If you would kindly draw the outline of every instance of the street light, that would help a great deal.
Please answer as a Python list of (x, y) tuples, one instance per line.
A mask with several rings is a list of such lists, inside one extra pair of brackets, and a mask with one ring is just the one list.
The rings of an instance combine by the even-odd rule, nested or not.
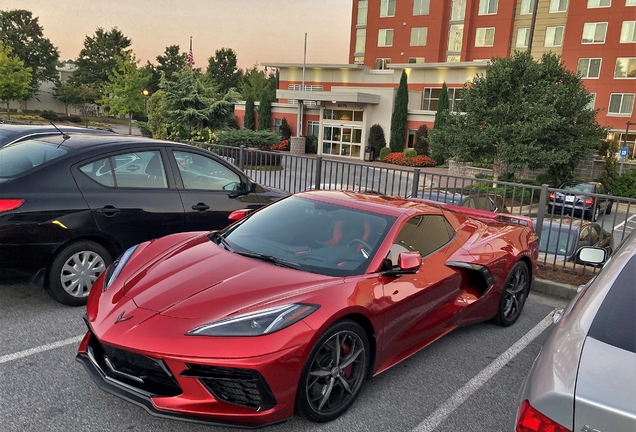
[(143, 96), (144, 94), (145, 108), (145, 113), (146, 117), (148, 115), (148, 111), (147, 104), (149, 92), (147, 89), (144, 89), (142, 92)]

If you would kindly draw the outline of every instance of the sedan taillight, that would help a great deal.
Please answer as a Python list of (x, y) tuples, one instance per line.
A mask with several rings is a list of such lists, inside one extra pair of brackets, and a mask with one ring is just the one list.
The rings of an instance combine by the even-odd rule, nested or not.
[(0, 213), (13, 210), (19, 207), (24, 203), (24, 199), (0, 199)]
[(518, 432), (571, 432), (570, 430), (557, 423), (533, 408), (526, 399), (520, 406), (517, 424), (515, 430)]
[(550, 201), (554, 201), (555, 197), (555, 193), (553, 191), (551, 194), (550, 192), (549, 199)]
[(588, 206), (592, 206), (594, 203), (594, 198), (590, 197), (589, 197), (585, 199), (585, 205)]

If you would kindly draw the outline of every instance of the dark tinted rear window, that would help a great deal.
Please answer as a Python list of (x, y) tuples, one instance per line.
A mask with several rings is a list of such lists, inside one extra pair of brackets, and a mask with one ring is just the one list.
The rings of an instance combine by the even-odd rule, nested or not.
[(603, 302), (591, 326), (589, 336), (600, 341), (631, 352), (636, 353), (636, 283), (636, 256), (633, 256), (622, 270)]
[[(5, 178), (17, 176), (37, 167), (67, 154), (68, 150), (60, 145), (63, 141), (63, 137), (50, 137), (47, 141), (33, 140), (26, 141), (0, 148), (0, 176)], [(59, 138), (60, 143), (56, 143)]]

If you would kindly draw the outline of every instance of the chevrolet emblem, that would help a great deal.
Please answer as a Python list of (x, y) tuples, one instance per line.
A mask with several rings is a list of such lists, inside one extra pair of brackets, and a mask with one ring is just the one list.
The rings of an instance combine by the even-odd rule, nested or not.
[(125, 311), (122, 311), (122, 312), (117, 318), (115, 322), (115, 324), (129, 320), (133, 318), (133, 316), (131, 315), (124, 317)]

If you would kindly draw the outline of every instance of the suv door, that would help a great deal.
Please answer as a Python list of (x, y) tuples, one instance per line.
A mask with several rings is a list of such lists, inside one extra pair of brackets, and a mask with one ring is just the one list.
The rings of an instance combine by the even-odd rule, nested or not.
[(248, 208), (253, 209), (258, 208), (262, 205), (257, 194), (249, 189), (252, 184), (244, 174), (214, 156), (193, 151), (173, 148), (170, 152), (170, 162), (174, 167), (174, 171), (179, 173), (177, 180), (177, 184), (185, 212), (185, 223), (187, 231), (211, 230), (222, 229), (228, 225), (228, 217), (230, 213), (236, 210)]
[(90, 208), (99, 229), (125, 249), (141, 242), (184, 230), (185, 218), (183, 206), (172, 175), (167, 175), (164, 162), (165, 158), (160, 148), (147, 149), (143, 148), (99, 157), (76, 165), (72, 171), (79, 187)]

